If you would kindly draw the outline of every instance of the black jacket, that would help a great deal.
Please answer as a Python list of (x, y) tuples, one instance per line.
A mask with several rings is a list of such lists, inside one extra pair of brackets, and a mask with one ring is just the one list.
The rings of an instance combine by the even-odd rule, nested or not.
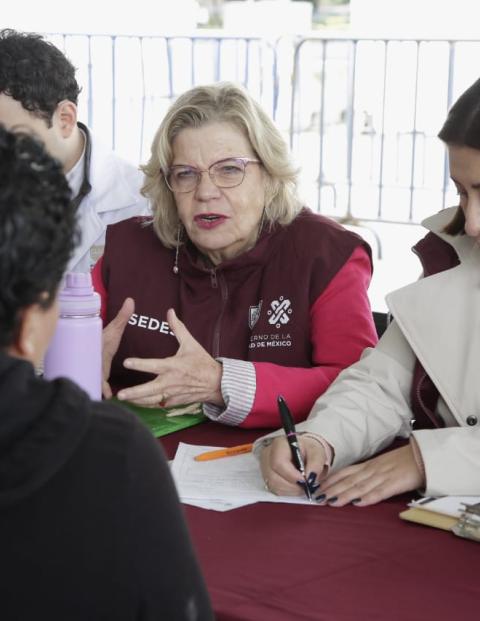
[(2, 621), (39, 619), (52, 621), (141, 620), (204, 620), (213, 618), (204, 584), (194, 556), (167, 463), (157, 442), (135, 416), (112, 404), (92, 402), (84, 392), (67, 380), (48, 382), (35, 377), (31, 364), (0, 353), (0, 617)]

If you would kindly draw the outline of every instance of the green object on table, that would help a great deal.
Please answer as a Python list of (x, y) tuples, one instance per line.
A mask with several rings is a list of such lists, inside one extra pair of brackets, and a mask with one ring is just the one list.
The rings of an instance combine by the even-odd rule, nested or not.
[(207, 420), (201, 410), (201, 406), (198, 407), (198, 412), (191, 414), (184, 414), (177, 416), (166, 416), (167, 413), (172, 413), (177, 409), (184, 408), (184, 405), (177, 406), (166, 408), (156, 408), (142, 407), (132, 403), (114, 399), (118, 403), (124, 406), (138, 416), (152, 432), (156, 438), (196, 425)]

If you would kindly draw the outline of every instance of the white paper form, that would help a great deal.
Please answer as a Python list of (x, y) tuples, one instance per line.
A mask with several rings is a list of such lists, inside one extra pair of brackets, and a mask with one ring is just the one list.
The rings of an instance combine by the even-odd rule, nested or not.
[[(226, 511), (252, 503), (246, 501), (244, 502), (236, 503), (232, 501), (219, 499), (204, 501), (196, 499), (192, 499), (185, 497), (181, 497), (181, 502), (201, 508), (219, 511)], [(169, 460), (169, 464), (176, 486), (178, 495), (180, 495), (177, 482), (175, 480), (173, 469), (173, 464), (174, 460)]]
[(197, 446), (180, 443), (172, 465), (172, 472), (180, 498), (184, 502), (207, 508), (217, 508), (213, 505), (219, 502), (224, 506), (232, 503), (232, 508), (261, 501), (268, 502), (303, 504), (312, 504), (306, 497), (293, 497), (277, 496), (265, 489), (258, 462), (251, 453), (238, 455), (207, 461), (195, 461), (194, 457), (199, 454), (210, 450), (214, 450), (221, 447)]

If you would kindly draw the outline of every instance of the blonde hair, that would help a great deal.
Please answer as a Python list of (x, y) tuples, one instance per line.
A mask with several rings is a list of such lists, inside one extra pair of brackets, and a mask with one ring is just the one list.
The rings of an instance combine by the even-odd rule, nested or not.
[(166, 247), (175, 247), (178, 243), (179, 220), (174, 195), (165, 183), (165, 176), (173, 160), (172, 144), (177, 135), (185, 128), (197, 128), (212, 122), (226, 122), (235, 126), (248, 138), (257, 157), (261, 161), (266, 172), (265, 204), (264, 218), (267, 223), (289, 224), (302, 208), (297, 195), (297, 169), (293, 166), (286, 143), (277, 127), (257, 102), (253, 100), (244, 88), (232, 83), (225, 82), (211, 85), (199, 86), (191, 89), (182, 95), (172, 104), (157, 131), (152, 144), (150, 160), (142, 168), (145, 175), (145, 182), (141, 192), (150, 200), (153, 213), (153, 225), (158, 236)]

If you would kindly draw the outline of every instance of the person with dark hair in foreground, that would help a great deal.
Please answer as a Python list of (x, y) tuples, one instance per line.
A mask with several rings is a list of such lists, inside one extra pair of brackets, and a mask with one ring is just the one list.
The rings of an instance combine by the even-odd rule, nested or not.
[(34, 367), (43, 357), (56, 326), (58, 286), (75, 244), (75, 211), (70, 201), (70, 191), (59, 164), (46, 154), (41, 143), (26, 134), (9, 132), (0, 124), (0, 576), (1, 620), (38, 618), (53, 621), (137, 620), (200, 621), (213, 619), (209, 599), (192, 548), (166, 460), (157, 442), (135, 416), (110, 403), (93, 402), (75, 384), (63, 378), (50, 383), (34, 375)]
[[(464, 92), (451, 109), (438, 136), (447, 146), (451, 178), (458, 191), (459, 205), (428, 218), (423, 224), (430, 231), (414, 248), (422, 263), (424, 278), (386, 296), (394, 319), (375, 349), (370, 349), (360, 361), (341, 373), (328, 391), (318, 399), (307, 421), (298, 425), (298, 432), (309, 433), (299, 439), (311, 482), (316, 478), (317, 500), (337, 507), (350, 503), (365, 506), (404, 492), (419, 489), (432, 496), (480, 494), (480, 384), (477, 377), (480, 364), (480, 332), (478, 328), (480, 299), (480, 84), (480, 79)], [(303, 493), (296, 483), (299, 475), (291, 462), (289, 447), (283, 438), (258, 441), (264, 480), (272, 491), (283, 494)], [(409, 444), (359, 463), (389, 445), (397, 435), (409, 439)]]
[(24, 33), (9, 29), (0, 30), (0, 121), (7, 129), (22, 128), (34, 131), (43, 142), (50, 154), (60, 161), (69, 183), (80, 229), (82, 234), (68, 263), (68, 271), (88, 272), (103, 250), (106, 225), (136, 215), (146, 215), (150, 213), (147, 202), (140, 194), (143, 175), (133, 165), (122, 159), (100, 143), (87, 126), (77, 121), (77, 106), (80, 89), (75, 77), (75, 68), (62, 51), (37, 33)]

